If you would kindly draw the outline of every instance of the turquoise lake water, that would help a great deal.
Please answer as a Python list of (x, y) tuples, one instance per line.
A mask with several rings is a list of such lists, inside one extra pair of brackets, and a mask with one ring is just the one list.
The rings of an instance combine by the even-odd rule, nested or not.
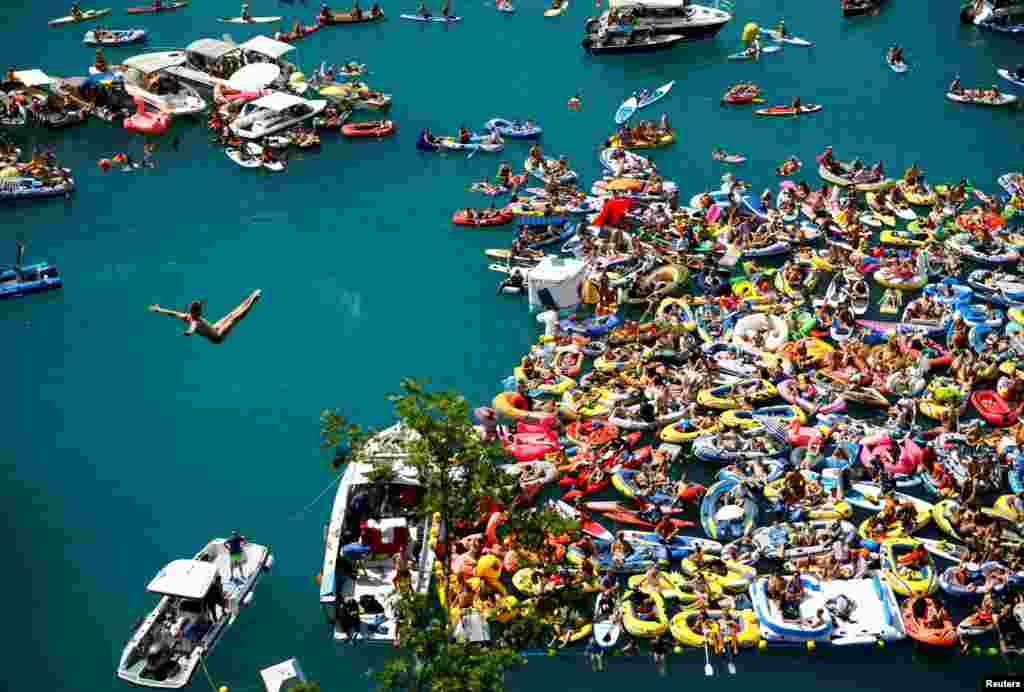
[[(611, 113), (632, 90), (679, 80), (663, 106), (680, 135), (678, 143), (652, 157), (689, 194), (716, 184), (722, 171), (708, 156), (715, 145), (744, 153), (751, 159), (739, 172), (759, 190), (774, 183), (773, 167), (791, 153), (808, 162), (828, 143), (839, 157), (884, 158), (891, 173), (919, 160), (934, 183), (965, 174), (991, 192), (997, 174), (1020, 167), (1023, 144), (1017, 112), (950, 104), (944, 86), (959, 72), (966, 87), (999, 83), (995, 69), (1024, 59), (1021, 43), (958, 25), (957, 3), (893, 0), (879, 17), (843, 21), (836, 1), (739, 0), (736, 19), (714, 40), (638, 58), (589, 58), (578, 45), (590, 4), (578, 1), (561, 18), (545, 19), (541, 2), (520, 2), (513, 17), (477, 0), (453, 5), (465, 21), (449, 27), (391, 20), (374, 26), (329, 28), (298, 43), (297, 61), (309, 71), (322, 60), (369, 62), (371, 86), (394, 94), (398, 135), (382, 141), (346, 141), (326, 133), (321, 151), (294, 156), (286, 175), (240, 170), (209, 142), (204, 127), (178, 122), (179, 152), (164, 137), (155, 170), (101, 175), (94, 162), (122, 150), (141, 157), (142, 140), (99, 121), (58, 133), (19, 132), (23, 147), (53, 144), (80, 184), (71, 202), (54, 200), (0, 207), (1, 254), (25, 240), (29, 257), (53, 259), (65, 273), (65, 290), (0, 305), (9, 397), (6, 432), (0, 443), (8, 557), (2, 579), (8, 632), (7, 687), (72, 692), (124, 689), (113, 673), (130, 626), (154, 604), (144, 585), (165, 562), (192, 554), (210, 538), (235, 528), (273, 549), (278, 565), (208, 664), (216, 681), (239, 691), (256, 687), (259, 669), (294, 655), (327, 690), (372, 690), (365, 674), (387, 651), (336, 648), (319, 611), (316, 583), (330, 499), (296, 515), (331, 480), (317, 448), (318, 411), (332, 406), (367, 426), (389, 423), (388, 394), (403, 376), (429, 377), (436, 386), (457, 387), (475, 402), (486, 402), (539, 331), (522, 302), (493, 295), (497, 276), (487, 270), (482, 249), (508, 244), (507, 232), (468, 232), (449, 225), (452, 210), (487, 199), (464, 191), (470, 183), (492, 175), (500, 159), (521, 163), (527, 148), (512, 142), (502, 157), (420, 154), (412, 145), (422, 126), (442, 134), (498, 116), (533, 116), (545, 127), (545, 151), (568, 156), (585, 181), (598, 177), (597, 144), (612, 131)], [(1000, 659), (923, 655), (908, 643), (889, 651), (772, 652), (742, 656), (739, 676), (704, 679), (697, 656), (675, 657), (664, 680), (646, 662), (615, 662), (603, 677), (585, 672), (581, 658), (536, 659), (510, 679), (514, 690), (610, 690), (640, 684), (650, 688), (817, 685), (838, 690), (912, 685), (946, 691), (975, 685), (981, 674), (1005, 670)], [(48, 30), (44, 21), (67, 13), (64, 4), (10, 3), (0, 17), (0, 69), (39, 67), (62, 76), (84, 75), (93, 51), (81, 44), (82, 26)], [(261, 30), (218, 24), (215, 17), (238, 14), (237, 3), (201, 1), (186, 10), (155, 17), (112, 16), (107, 27), (147, 27), (155, 50), (231, 31), (240, 42)], [(193, 298), (207, 298), (211, 317), (228, 312), (256, 287), (264, 298), (223, 347), (180, 337), (180, 324), (144, 310), (152, 302), (180, 308)], [(727, 64), (745, 21), (771, 22), (784, 15), (791, 32), (818, 42), (813, 49), (790, 48), (755, 64)], [(824, 112), (797, 120), (756, 120), (747, 109), (719, 107), (723, 90), (741, 79), (761, 84), (770, 102), (823, 102)], [(252, 14), (312, 18), (317, 6), (255, 0)], [(882, 62), (891, 42), (903, 44), (912, 72), (895, 76)], [(584, 96), (584, 112), (568, 113), (565, 101), (577, 89)], [(383, 7), (392, 18), (415, 7), (386, 0)], [(142, 50), (107, 50), (111, 63)], [(200, 674), (191, 688), (209, 688)]]

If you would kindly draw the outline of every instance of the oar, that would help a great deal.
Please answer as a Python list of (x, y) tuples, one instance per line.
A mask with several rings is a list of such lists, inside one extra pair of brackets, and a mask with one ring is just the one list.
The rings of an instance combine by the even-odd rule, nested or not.
[(714, 669), (710, 663), (707, 638), (707, 634), (705, 632), (704, 641), (704, 648), (706, 663), (704, 669), (704, 675), (710, 677), (714, 675)]
[(478, 147), (471, 149), (469, 154), (467, 156), (467, 160), (471, 159), (479, 149), (479, 145)]

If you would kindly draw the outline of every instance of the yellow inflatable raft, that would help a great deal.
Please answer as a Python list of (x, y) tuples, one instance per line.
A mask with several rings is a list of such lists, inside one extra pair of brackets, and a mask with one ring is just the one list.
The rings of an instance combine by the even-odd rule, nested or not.
[[(677, 614), (671, 619), (670, 630), (674, 638), (680, 643), (686, 646), (702, 648), (705, 642), (705, 634), (693, 629), (702, 613), (698, 610), (688, 609)], [(735, 628), (738, 624), (737, 640), (740, 647), (755, 647), (761, 639), (758, 620), (753, 610), (730, 611), (727, 618), (732, 622), (727, 627)], [(723, 643), (728, 647), (731, 640), (731, 630), (726, 628), (726, 614), (718, 609), (705, 612), (705, 617), (713, 621), (719, 626)]]

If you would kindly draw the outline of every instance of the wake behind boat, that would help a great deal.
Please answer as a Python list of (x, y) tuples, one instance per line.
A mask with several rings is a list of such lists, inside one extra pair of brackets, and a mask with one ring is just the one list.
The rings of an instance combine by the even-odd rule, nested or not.
[(214, 538), (192, 559), (175, 560), (162, 569), (149, 583), (147, 591), (162, 596), (155, 609), (138, 623), (122, 653), (117, 672), (119, 678), (136, 685), (159, 688), (176, 689), (186, 686), (202, 660), (208, 657), (225, 632), (238, 618), (241, 608), (251, 603), (255, 586), (263, 572), (271, 567), (273, 559), (267, 547), (242, 541), (237, 558), (227, 545), (237, 537), (233, 535), (230, 539)]

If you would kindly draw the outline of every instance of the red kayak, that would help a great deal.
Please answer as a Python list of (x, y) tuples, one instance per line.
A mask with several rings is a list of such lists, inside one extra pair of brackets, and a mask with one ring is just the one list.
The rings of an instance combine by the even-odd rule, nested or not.
[(801, 106), (799, 112), (791, 106), (773, 106), (766, 108), (754, 110), (755, 115), (768, 116), (792, 116), (800, 114), (807, 114), (817, 112), (822, 110), (822, 106), (818, 104), (807, 105)]
[(137, 7), (129, 8), (125, 11), (129, 14), (152, 14), (179, 9), (187, 6), (190, 4), (188, 0), (163, 4), (159, 8), (153, 5), (145, 7)]
[(393, 121), (389, 120), (376, 120), (376, 121), (353, 123), (348, 123), (342, 126), (341, 131), (343, 135), (350, 137), (381, 137), (389, 135), (393, 133), (395, 129)]
[[(655, 525), (641, 518), (638, 511), (620, 511), (600, 512), (601, 515), (616, 522), (624, 524), (653, 530)], [(696, 524), (692, 521), (671, 518), (670, 520), (675, 527), (681, 529), (694, 527)]]
[(971, 395), (971, 402), (983, 418), (990, 423), (998, 427), (1007, 427), (1017, 422), (1021, 409), (1020, 405), (1013, 407), (994, 390), (978, 390)]
[[(475, 217), (471, 219), (467, 216), (465, 210), (460, 210), (453, 215), (452, 222), (457, 225), (480, 227), (484, 227), (504, 225), (509, 223), (513, 220), (514, 215), (511, 211), (505, 210), (494, 212), (494, 210), (478, 210)], [(483, 218), (479, 215), (483, 213), (487, 213), (492, 215)]]

